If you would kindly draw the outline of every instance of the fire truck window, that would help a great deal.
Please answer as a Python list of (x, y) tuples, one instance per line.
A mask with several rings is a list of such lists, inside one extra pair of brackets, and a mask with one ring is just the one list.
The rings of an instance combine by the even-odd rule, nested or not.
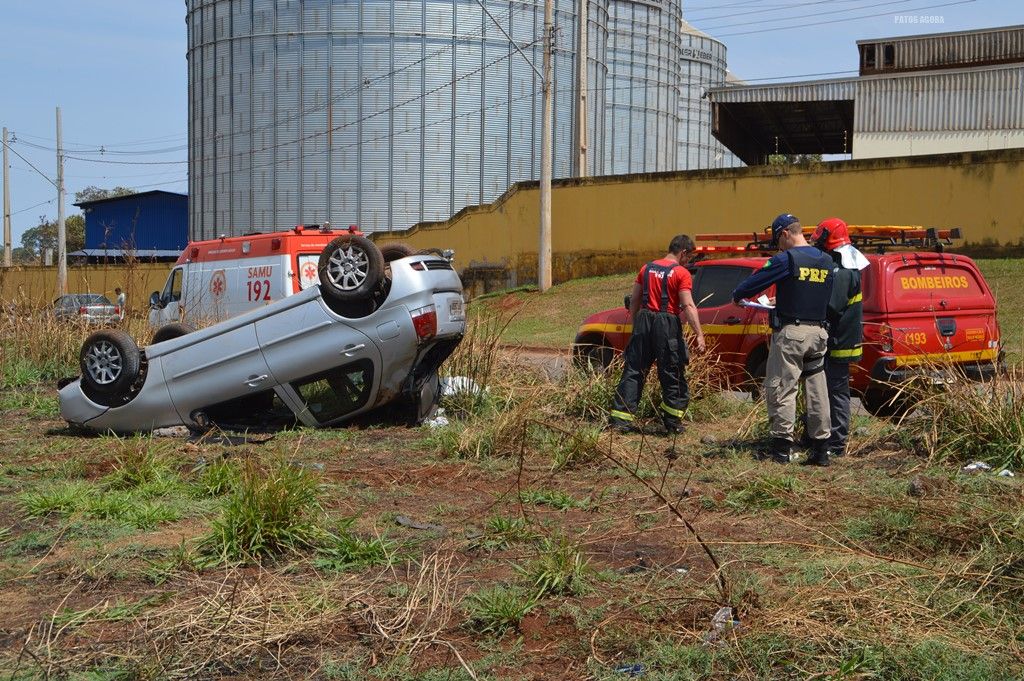
[(361, 360), (293, 382), (292, 386), (300, 396), (314, 418), (320, 423), (326, 423), (358, 409), (365, 405), (369, 398), (373, 380), (373, 363), (369, 360)]
[(693, 297), (698, 308), (703, 309), (723, 306), (732, 303), (732, 293), (740, 282), (744, 280), (751, 272), (750, 268), (729, 266), (706, 266), (701, 268), (702, 273), (695, 286)]

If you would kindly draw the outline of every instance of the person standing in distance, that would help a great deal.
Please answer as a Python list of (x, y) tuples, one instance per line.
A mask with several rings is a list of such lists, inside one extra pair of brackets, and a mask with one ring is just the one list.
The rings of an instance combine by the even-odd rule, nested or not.
[(123, 320), (125, 316), (126, 295), (119, 286), (115, 288), (116, 300), (116, 305), (118, 306), (120, 318)]
[(829, 307), (829, 327), (828, 352), (825, 362), (825, 377), (829, 396), (831, 431), (828, 446), (829, 455), (842, 456), (845, 452), (849, 432), (850, 414), (850, 365), (859, 362), (862, 357), (863, 328), (861, 272), (870, 263), (852, 244), (846, 223), (838, 218), (829, 218), (819, 223), (811, 239), (815, 246), (829, 255), (837, 266)]
[(622, 377), (616, 392), (610, 416), (610, 426), (622, 432), (636, 432), (635, 413), (643, 391), (644, 382), (652, 364), (656, 362), (663, 396), (660, 409), (667, 434), (683, 433), (682, 418), (689, 402), (689, 391), (684, 372), (688, 357), (686, 342), (682, 334), (681, 315), (685, 318), (695, 333), (698, 351), (705, 350), (705, 342), (692, 295), (692, 276), (681, 264), (694, 249), (693, 240), (688, 235), (677, 235), (671, 240), (665, 257), (646, 264), (639, 272), (633, 287), (630, 300), (630, 317), (633, 323), (632, 333), (624, 353), (624, 367)]
[(808, 428), (811, 441), (811, 454), (805, 463), (822, 466), (829, 465), (827, 446), (831, 428), (824, 364), (827, 347), (827, 310), (832, 290), (835, 265), (831, 258), (807, 243), (798, 218), (788, 213), (777, 216), (772, 225), (772, 237), (780, 252), (770, 258), (761, 269), (747, 277), (733, 292), (734, 303), (756, 295), (772, 285), (776, 287), (776, 305), (770, 316), (772, 332), (764, 388), (772, 437), (770, 455), (774, 462), (789, 463), (792, 449), (797, 397), (799, 382), (804, 378)]

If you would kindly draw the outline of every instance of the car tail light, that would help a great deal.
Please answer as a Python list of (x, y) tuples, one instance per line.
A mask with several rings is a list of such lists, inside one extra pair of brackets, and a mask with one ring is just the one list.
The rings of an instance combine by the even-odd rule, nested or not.
[(120, 315), (120, 307), (118, 306), (114, 306), (114, 314), (116, 315)]
[(437, 317), (436, 310), (434, 305), (430, 305), (411, 311), (412, 320), (419, 340), (426, 340), (436, 335), (437, 331)]
[(426, 267), (422, 261), (410, 263), (411, 268), (416, 271), (425, 271)]
[(79, 315), (83, 315), (87, 314), (87, 307), (83, 306), (82, 305), (79, 309), (78, 313)]
[(880, 340), (881, 350), (884, 352), (893, 352), (894, 346), (894, 339), (892, 329), (889, 325), (883, 324), (880, 328)]

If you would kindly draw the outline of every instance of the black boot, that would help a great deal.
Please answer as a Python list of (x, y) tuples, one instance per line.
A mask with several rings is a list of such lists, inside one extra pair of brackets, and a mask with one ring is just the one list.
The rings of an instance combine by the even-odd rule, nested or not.
[(790, 456), (793, 445), (792, 441), (787, 438), (780, 438), (776, 437), (772, 439), (769, 454), (772, 461), (776, 463), (785, 464), (790, 463)]
[(807, 459), (801, 465), (811, 465), (823, 467), (828, 467), (830, 464), (830, 460), (828, 448), (828, 440), (826, 439), (812, 441), (810, 453)]

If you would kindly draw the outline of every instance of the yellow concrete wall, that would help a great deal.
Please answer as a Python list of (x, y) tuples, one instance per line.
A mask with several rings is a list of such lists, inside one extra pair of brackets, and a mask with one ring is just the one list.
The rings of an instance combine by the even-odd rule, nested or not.
[[(578, 276), (627, 271), (652, 256), (661, 254), (674, 234), (720, 231), (751, 231), (764, 227), (780, 212), (793, 212), (809, 225), (834, 215), (854, 224), (906, 224), (964, 228), (965, 244), (1024, 244), (1024, 149), (937, 156), (836, 162), (808, 166), (765, 167), (564, 180), (555, 182), (552, 199), (553, 265), (555, 282)], [(416, 248), (454, 248), (458, 270), (492, 265), (506, 270), (508, 286), (535, 281), (538, 228), (538, 184), (521, 182), (492, 204), (467, 208), (446, 222), (420, 224), (409, 230), (374, 235), (380, 241), (402, 241)]]
[[(113, 301), (115, 297), (114, 288), (119, 287), (125, 291), (128, 310), (148, 310), (148, 300), (152, 291), (162, 289), (173, 263), (139, 263), (130, 267), (116, 264), (68, 267), (68, 293), (85, 292), (105, 294)], [(56, 299), (56, 267), (24, 266), (24, 267), (0, 268), (0, 302), (5, 304), (46, 305)]]

